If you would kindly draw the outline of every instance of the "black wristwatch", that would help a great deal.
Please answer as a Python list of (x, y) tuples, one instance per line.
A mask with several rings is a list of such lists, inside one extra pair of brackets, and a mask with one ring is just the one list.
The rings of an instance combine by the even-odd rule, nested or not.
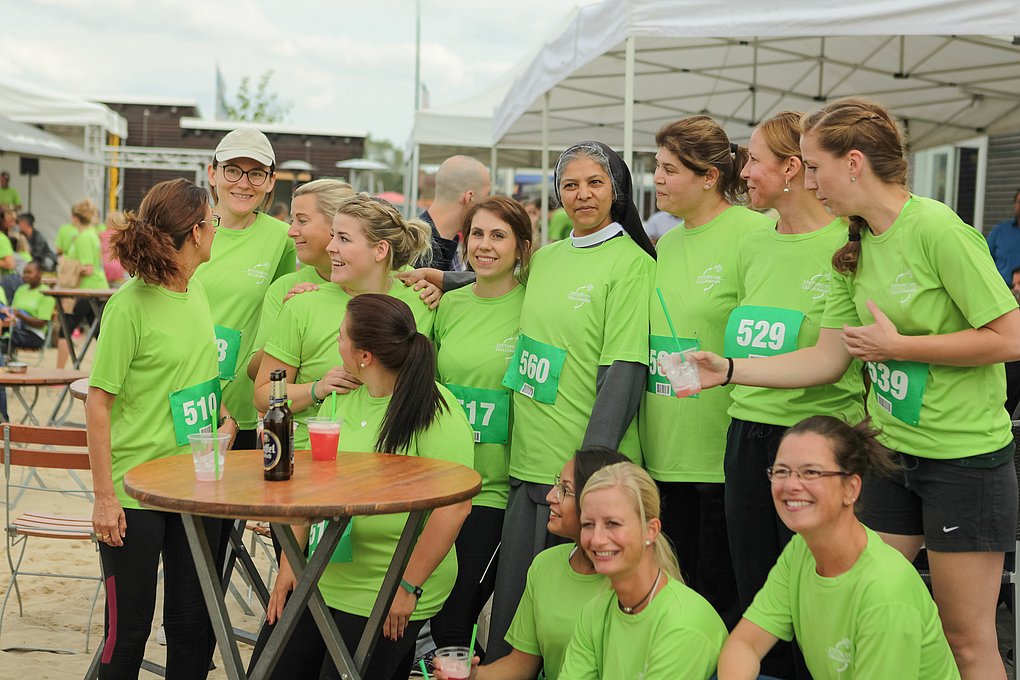
[(413, 585), (404, 579), (401, 579), (400, 584), (403, 589), (412, 594), (418, 599), (423, 595), (423, 589), (419, 586)]

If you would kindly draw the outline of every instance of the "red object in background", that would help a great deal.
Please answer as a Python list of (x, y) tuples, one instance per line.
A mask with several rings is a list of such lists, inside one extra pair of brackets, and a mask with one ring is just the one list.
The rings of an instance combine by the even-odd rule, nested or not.
[(125, 278), (126, 273), (119, 261), (113, 258), (110, 252), (110, 238), (114, 230), (108, 228), (99, 235), (101, 246), (105, 275), (110, 285)]

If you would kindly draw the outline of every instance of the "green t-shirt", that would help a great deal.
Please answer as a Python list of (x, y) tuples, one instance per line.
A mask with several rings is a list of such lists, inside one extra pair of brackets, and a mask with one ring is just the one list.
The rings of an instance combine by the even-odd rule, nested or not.
[[(525, 286), (518, 285), (513, 290), (497, 298), (479, 298), (470, 285), (443, 295), (435, 320), (434, 338), (437, 349), (439, 381), (445, 384), (495, 391), (500, 403), (509, 406), (505, 410), (491, 400), (471, 399), (463, 405), (475, 431), (479, 432), (490, 423), (491, 418), (506, 414), (506, 425), (512, 426), (511, 393), (501, 382), (516, 347), (521, 311), (525, 295)], [(508, 472), (510, 449), (509, 430), (505, 430), (506, 443), (475, 443), (474, 467), (482, 477), (482, 490), (473, 500), (473, 505), (505, 509), (509, 491)]]
[(59, 254), (67, 254), (74, 241), (77, 237), (78, 231), (76, 227), (70, 223), (64, 223), (59, 227), (55, 242), (55, 246)]
[(687, 680), (708, 680), (715, 671), (720, 651), (727, 636), (727, 630), (720, 617), (704, 598), (680, 582), (671, 579), (645, 609), (636, 614), (626, 614), (620, 610), (615, 592), (610, 591), (596, 597), (582, 609), (566, 653), (559, 680), (673, 680), (681, 677)]
[[(296, 375), (288, 375), (288, 382), (295, 384), (310, 383), (323, 377), (331, 368), (342, 365), (337, 343), (337, 338), (350, 296), (335, 283), (321, 284), (318, 290), (306, 292), (295, 296), (285, 303), (272, 333), (266, 340), (265, 353), (297, 369)], [(422, 303), (418, 292), (394, 279), (389, 294), (405, 302), (411, 309), (420, 332), (427, 336), (431, 335), (435, 312)], [(310, 447), (305, 421), (318, 412), (318, 406), (314, 404), (292, 415), (298, 424), (294, 440), (295, 450), (302, 450)]]
[[(569, 239), (544, 247), (534, 254), (521, 317), (521, 333), (533, 340), (567, 350), (553, 405), (513, 393), (514, 421), (509, 474), (525, 481), (549, 484), (582, 442), (595, 403), (597, 368), (618, 361), (646, 364), (648, 356), (648, 307), (635, 301), (647, 299), (655, 262), (625, 234), (589, 248), (574, 247)], [(642, 460), (635, 421), (630, 424), (618, 449), (638, 464)]]
[[(201, 281), (207, 290), (215, 324), (241, 333), (237, 355), (239, 364), (251, 355), (251, 349), (258, 327), (262, 304), (270, 283), (296, 269), (296, 251), (293, 242), (287, 235), (287, 225), (263, 213), (257, 213), (257, 217), (251, 226), (243, 230), (218, 228), (212, 247), (211, 259), (196, 270), (195, 278)], [(253, 382), (247, 375), (245, 367), (241, 366), (236, 370), (234, 379), (223, 386), (223, 398), (228, 410), (237, 420), (240, 428), (248, 430), (256, 428), (257, 413), (253, 403)]]
[[(676, 352), (675, 345), (655, 287), (661, 290), (678, 336), (684, 340), (681, 347), (696, 346), (723, 355), (726, 321), (739, 300), (739, 287), (742, 279), (737, 257), (739, 243), (749, 234), (773, 227), (772, 219), (743, 207), (732, 205), (710, 222), (695, 228), (674, 228), (658, 241), (655, 283), (647, 302), (651, 331), (650, 347), (655, 354)], [(649, 475), (659, 481), (675, 481), (720, 483), (724, 481), (723, 460), (732, 386), (702, 391), (695, 397), (679, 399), (669, 393), (657, 393), (664, 380), (654, 360), (649, 364), (649, 377), (638, 418), (642, 450)]]
[[(821, 319), (832, 282), (832, 255), (847, 242), (847, 223), (840, 218), (821, 229), (807, 234), (780, 234), (775, 229), (757, 230), (743, 239), (739, 247), (739, 266), (743, 276), (742, 297), (730, 321), (735, 325), (739, 321), (748, 325), (749, 332), (743, 337), (754, 342), (760, 333), (748, 322), (755, 318), (761, 326), (769, 321), (768, 311), (755, 313), (748, 307), (776, 308), (803, 312), (803, 320), (790, 351), (816, 345), (819, 333)], [(847, 422), (856, 423), (864, 418), (864, 392), (861, 363), (854, 359), (840, 380), (833, 384), (805, 388), (775, 389), (741, 386), (734, 387), (729, 415), (747, 421), (790, 426), (810, 416), (821, 414), (833, 415)]]
[[(370, 614), (408, 515), (408, 513), (382, 515), (358, 516), (352, 520), (351, 538), (353, 562), (329, 564), (319, 581), (319, 588), (327, 605), (335, 609), (366, 618)], [(471, 466), (473, 459), (473, 435), (464, 413), (453, 396), (445, 387), (438, 386), (449, 408), (440, 410), (431, 426), (416, 436), (409, 450), (400, 455), (428, 457)], [(341, 430), (339, 448), (340, 452), (373, 452), (390, 397), (372, 397), (364, 386), (338, 398), (338, 412), (345, 422)], [(410, 618), (414, 620), (427, 619), (438, 613), (452, 589), (457, 573), (456, 549), (452, 547), (422, 586), (423, 594)], [(327, 402), (322, 408), (323, 415), (331, 408)]]
[[(13, 247), (9, 238), (0, 232), (0, 259), (14, 254)], [(9, 272), (14, 271), (13, 267), (12, 269), (0, 269), (0, 271)]]
[(173, 392), (209, 381), (218, 375), (216, 346), (212, 319), (205, 291), (199, 282), (192, 280), (186, 293), (178, 293), (131, 278), (106, 304), (89, 384), (116, 396), (110, 416), (112, 475), (118, 500), (125, 508), (140, 508), (138, 502), (124, 493), (122, 482), (124, 475), (132, 468), (146, 461), (189, 452), (188, 446), (177, 446), (169, 398)]
[(92, 266), (92, 274), (82, 277), (79, 282), (78, 288), (85, 290), (98, 290), (110, 288), (106, 278), (103, 263), (101, 244), (95, 225), (80, 231), (68, 250), (67, 255), (70, 259), (78, 261), (82, 266)]
[(562, 207), (555, 210), (549, 216), (549, 221), (548, 234), (550, 242), (564, 240), (571, 234), (573, 225), (571, 219)]
[(303, 266), (296, 271), (282, 276), (271, 283), (267, 290), (263, 301), (258, 328), (248, 359), (264, 347), (268, 338), (272, 335), (279, 317), (284, 305), (284, 298), (293, 286), (299, 283), (313, 283), (317, 285), (325, 285), (331, 282), (320, 277), (315, 267), (309, 266)]
[(528, 570), (525, 589), (505, 639), (514, 648), (528, 654), (542, 657), (545, 679), (556, 680), (561, 668), (564, 656), (580, 612), (587, 603), (610, 589), (610, 583), (604, 576), (597, 574), (579, 574), (569, 565), (569, 559), (576, 547), (573, 543), (547, 548), (536, 556)]
[(802, 537), (796, 536), (788, 543), (744, 617), (776, 637), (789, 641), (795, 636), (814, 680), (842, 680), (884, 678), (928, 680), (955, 680), (961, 677), (943, 631), (937, 608), (916, 570), (898, 551), (884, 543), (876, 533), (867, 528), (867, 546), (850, 569), (839, 576), (828, 578), (817, 573), (815, 560)]
[[(855, 275), (835, 275), (821, 326), (832, 329), (874, 323), (866, 302), (871, 299), (902, 334), (911, 336), (945, 334), (983, 326), (1018, 307), (1015, 299), (997, 271), (982, 234), (966, 224), (947, 206), (928, 198), (913, 196), (889, 229), (877, 238), (865, 229), (861, 240), (862, 252)], [(1002, 363), (973, 367), (931, 365), (927, 373), (917, 426), (911, 425), (886, 411), (873, 388), (868, 395), (868, 410), (881, 434), (881, 442), (891, 449), (926, 458), (953, 459), (998, 451), (1012, 440), (1010, 416), (1002, 406), (1005, 400), (1005, 375)], [(911, 385), (902, 379), (899, 388), (909, 395)], [(884, 366), (880, 375), (883, 379), (890, 370)]]
[(26, 324), (25, 328), (40, 337), (45, 337), (48, 326), (48, 322), (52, 319), (56, 300), (52, 297), (44, 294), (43, 291), (48, 290), (48, 286), (41, 284), (33, 289), (27, 284), (23, 284), (15, 292), (11, 306), (22, 311), (35, 318), (47, 321), (47, 326), (36, 328)]
[(9, 186), (5, 188), (0, 188), (0, 205), (7, 206), (21, 206), (21, 199), (19, 193), (15, 188)]

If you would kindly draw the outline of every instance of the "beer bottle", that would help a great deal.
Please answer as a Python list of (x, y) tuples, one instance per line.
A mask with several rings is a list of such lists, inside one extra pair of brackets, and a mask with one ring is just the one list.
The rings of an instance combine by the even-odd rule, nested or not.
[(286, 370), (278, 369), (271, 372), (269, 409), (264, 415), (263, 426), (264, 479), (268, 481), (286, 481), (292, 477), (294, 457), (293, 444), (292, 414), (287, 404), (286, 385)]

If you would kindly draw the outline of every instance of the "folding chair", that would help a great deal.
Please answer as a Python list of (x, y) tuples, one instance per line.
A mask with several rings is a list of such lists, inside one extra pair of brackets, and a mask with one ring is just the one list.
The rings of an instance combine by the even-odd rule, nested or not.
[(30, 538), (84, 541), (92, 543), (99, 552), (90, 517), (69, 517), (31, 511), (23, 512), (12, 518), (11, 489), (24, 489), (33, 493), (51, 493), (80, 492), (80, 488), (66, 489), (29, 484), (31, 476), (25, 477), (25, 481), (17, 482), (12, 479), (13, 467), (19, 467), (70, 470), (88, 470), (90, 466), (87, 450), (87, 437), (85, 429), (35, 427), (5, 424), (3, 428), (3, 459), (6, 494), (5, 505), (6, 552), (11, 574), (10, 583), (0, 609), (0, 631), (8, 602), (13, 591), (18, 602), (19, 616), (23, 614), (22, 600), (18, 579), (27, 576), (96, 581), (90, 608), (85, 638), (85, 652), (89, 651), (92, 618), (102, 584), (101, 574), (70, 574), (22, 570), (26, 549)]

